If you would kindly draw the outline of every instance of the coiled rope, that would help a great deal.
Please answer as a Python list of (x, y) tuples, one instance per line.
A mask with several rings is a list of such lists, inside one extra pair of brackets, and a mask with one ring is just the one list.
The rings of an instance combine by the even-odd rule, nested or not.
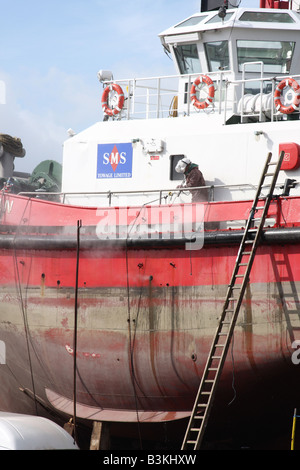
[(10, 135), (4, 134), (0, 134), (0, 143), (4, 148), (4, 150), (14, 156), (19, 157), (24, 157), (26, 152), (23, 146), (20, 138), (12, 137)]

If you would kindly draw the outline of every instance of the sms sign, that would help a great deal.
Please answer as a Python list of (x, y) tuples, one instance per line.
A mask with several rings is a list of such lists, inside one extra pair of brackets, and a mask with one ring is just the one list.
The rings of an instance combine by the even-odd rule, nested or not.
[(119, 143), (117, 144), (98, 144), (97, 163), (97, 178), (105, 179), (106, 178), (132, 178), (132, 158), (133, 152), (131, 143)]

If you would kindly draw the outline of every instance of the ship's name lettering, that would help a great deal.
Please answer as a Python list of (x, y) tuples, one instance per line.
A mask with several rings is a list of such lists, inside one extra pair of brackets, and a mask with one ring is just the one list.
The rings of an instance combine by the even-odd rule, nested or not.
[(0, 343), (0, 365), (2, 364), (6, 364), (6, 346), (5, 342), (1, 340)]
[[(100, 354), (99, 353), (89, 352), (77, 352), (77, 356), (80, 357), (91, 358), (96, 359), (100, 358)], [(66, 351), (71, 355), (73, 356), (74, 355), (74, 351), (72, 347), (70, 345), (66, 344), (65, 347)]]
[(1, 197), (0, 202), (0, 207), (2, 210), (2, 212), (9, 213), (7, 214), (11, 213), (13, 206), (14, 201), (5, 200), (5, 202)]
[(295, 365), (299, 365), (300, 361), (300, 340), (295, 340), (294, 342), (293, 340), (292, 347), (294, 349), (296, 349), (297, 350), (293, 352), (292, 357), (292, 363)]

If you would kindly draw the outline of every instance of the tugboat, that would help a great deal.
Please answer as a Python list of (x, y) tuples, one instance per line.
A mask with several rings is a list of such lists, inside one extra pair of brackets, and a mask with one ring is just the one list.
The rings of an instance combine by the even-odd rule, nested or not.
[[(97, 422), (123, 427), (137, 423), (141, 430), (150, 426), (181, 425), (180, 440), (190, 416), (230, 281), (267, 155), (283, 157), (233, 334), (227, 359), (224, 363), (207, 432), (216, 435), (234, 414), (236, 438), (251, 445), (253, 435), (250, 426), (258, 426), (267, 433), (274, 427), (270, 416), (281, 415), (288, 427), (298, 396), (297, 376), (300, 312), (298, 293), (300, 278), (300, 131), (299, 116), (300, 90), (300, 16), (287, 1), (270, 1), (257, 8), (228, 8), (226, 4), (211, 10), (198, 12), (159, 34), (163, 50), (174, 60), (176, 75), (114, 80), (111, 71), (102, 70), (97, 74), (104, 91), (101, 100), (103, 119), (78, 134), (71, 133), (64, 145), (62, 171), (55, 162), (46, 162), (29, 178), (20, 178), (13, 173), (14, 150), (2, 148), (6, 158), (2, 163), (0, 262), (2, 271), (0, 291), (0, 409), (14, 413), (45, 414), (55, 419), (90, 424)], [(270, 185), (262, 185), (262, 195), (268, 196)], [(260, 419), (262, 409), (266, 420)]]

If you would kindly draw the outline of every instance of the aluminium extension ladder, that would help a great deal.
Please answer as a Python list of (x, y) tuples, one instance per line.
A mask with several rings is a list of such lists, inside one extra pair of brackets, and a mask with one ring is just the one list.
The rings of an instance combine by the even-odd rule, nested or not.
[[(227, 293), (219, 323), (211, 347), (190, 418), (181, 449), (184, 450), (199, 450), (208, 420), (213, 401), (229, 347), (240, 308), (247, 285), (257, 246), (259, 243), (264, 224), (272, 198), (284, 155), (283, 150), (280, 154), (278, 161), (271, 163), (272, 153), (269, 153), (266, 161), (249, 216), (238, 252), (233, 272)], [(261, 193), (266, 176), (272, 178), (269, 184), (269, 192), (267, 196), (263, 196)], [(255, 218), (254, 216), (258, 211), (262, 211), (260, 216)], [(264, 205), (257, 205), (260, 200), (264, 201)], [(270, 166), (275, 167), (275, 170), (270, 170)], [(258, 226), (254, 226), (255, 221)]]

